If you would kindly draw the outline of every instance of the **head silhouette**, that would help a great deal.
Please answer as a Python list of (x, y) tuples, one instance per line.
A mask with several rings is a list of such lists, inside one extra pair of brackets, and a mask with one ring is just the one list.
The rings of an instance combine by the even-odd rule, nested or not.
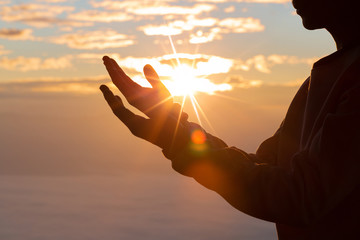
[(358, 10), (359, 0), (293, 0), (293, 5), (302, 19), (304, 27), (310, 30), (324, 28), (332, 28), (344, 25), (351, 25), (355, 26), (355, 22), (359, 22), (360, 17), (358, 17), (357, 8)]

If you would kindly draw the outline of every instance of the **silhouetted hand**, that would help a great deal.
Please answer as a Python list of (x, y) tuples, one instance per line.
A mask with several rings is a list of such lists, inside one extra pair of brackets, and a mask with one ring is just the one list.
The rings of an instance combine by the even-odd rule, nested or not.
[[(152, 88), (142, 87), (131, 79), (125, 73), (118, 65), (114, 59), (104, 56), (103, 60), (107, 70), (114, 84), (121, 92), (130, 104), (138, 109), (149, 117), (152, 118), (156, 118), (164, 114), (173, 114), (176, 118), (181, 111), (180, 104), (173, 104), (173, 98), (170, 93), (160, 80), (158, 75), (151, 65), (146, 65), (144, 68), (145, 77), (152, 86)], [(182, 118), (187, 120), (187, 114), (183, 112)]]
[[(188, 115), (182, 111), (181, 106), (173, 101), (172, 96), (160, 80), (154, 69), (149, 65), (144, 66), (144, 73), (146, 78), (152, 86), (152, 88), (148, 88), (140, 86), (129, 78), (113, 59), (106, 56), (103, 59), (107, 70), (113, 82), (123, 94), (129, 103), (147, 115), (149, 119), (135, 114), (125, 107), (120, 97), (114, 95), (108, 87), (103, 84), (100, 88), (107, 102), (116, 116), (125, 124), (134, 135), (150, 142), (162, 148), (164, 153), (167, 158), (172, 159), (181, 150), (193, 152), (195, 157), (205, 154), (212, 150), (227, 147), (227, 145), (220, 139), (208, 133), (197, 124), (192, 122), (187, 121)], [(200, 139), (203, 138), (202, 144), (192, 142), (193, 137), (198, 138), (194, 132), (200, 133)]]
[(150, 142), (164, 149), (171, 149), (173, 145), (177, 148), (186, 144), (190, 138), (189, 124), (187, 121), (188, 115), (182, 112), (179, 104), (173, 102), (173, 98), (169, 92), (159, 79), (158, 75), (150, 65), (144, 66), (144, 73), (146, 78), (153, 88), (148, 88), (140, 86), (129, 78), (113, 59), (106, 56), (103, 59), (107, 70), (113, 82), (125, 97), (130, 104), (146, 114), (150, 118), (145, 118), (135, 114), (125, 107), (120, 97), (114, 95), (108, 87), (103, 84), (100, 88), (103, 93), (106, 100), (114, 113), (129, 129), (134, 135)]

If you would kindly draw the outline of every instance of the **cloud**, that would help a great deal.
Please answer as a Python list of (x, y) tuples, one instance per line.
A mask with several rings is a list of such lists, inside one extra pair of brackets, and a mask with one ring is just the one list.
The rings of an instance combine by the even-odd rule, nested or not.
[[(155, 58), (137, 58), (133, 57), (119, 58), (115, 58), (120, 66), (138, 83), (143, 86), (149, 87), (149, 83), (142, 76), (143, 65), (151, 64), (169, 89), (172, 94), (177, 95), (181, 95), (188, 90), (188, 88), (195, 92), (205, 92), (210, 94), (219, 91), (227, 91), (233, 89), (229, 84), (222, 82), (218, 83), (210, 81), (209, 76), (216, 74), (223, 74), (229, 72), (233, 65), (233, 60), (216, 56), (196, 54), (177, 53), (179, 54), (171, 54), (165, 55)], [(186, 88), (179, 80), (180, 77), (182, 82), (187, 80), (192, 82), (186, 85)], [(180, 65), (175, 64), (179, 59)]]
[(270, 63), (266, 58), (264, 55), (257, 55), (247, 60), (246, 61), (246, 68), (243, 68), (243, 70), (249, 69), (252, 67), (259, 71), (260, 72), (266, 73), (270, 73), (271, 72), (270, 67)]
[(222, 34), (235, 33), (240, 33), (257, 32), (264, 31), (265, 27), (261, 23), (259, 19), (255, 19), (250, 17), (251, 18), (229, 18), (219, 21), (217, 24), (218, 27), (211, 28), (208, 32), (198, 31), (194, 34), (191, 34), (189, 42), (194, 44), (205, 43), (210, 42), (214, 40), (218, 40), (222, 39)]
[(200, 30), (195, 33), (190, 35), (190, 39), (189, 42), (193, 44), (197, 44), (210, 42), (216, 39), (222, 39), (222, 36), (218, 33), (222, 32), (220, 28), (211, 28), (209, 32), (204, 33), (204, 32)]
[(224, 12), (229, 13), (236, 11), (235, 10), (235, 6), (230, 6), (226, 8), (225, 7)]
[(165, 36), (174, 35), (179, 35), (187, 31), (193, 31), (199, 28), (202, 30), (199, 30), (194, 33), (190, 33), (190, 37), (189, 42), (194, 44), (205, 43), (221, 39), (223, 34), (236, 33), (240, 33), (257, 32), (264, 31), (265, 27), (261, 23), (259, 19), (250, 18), (228, 18), (221, 20), (216, 19), (218, 18), (206, 18), (200, 19), (190, 14), (185, 20), (178, 20), (170, 21), (169, 23), (160, 25), (155, 25), (151, 24), (143, 26), (138, 27), (138, 31), (139, 30), (143, 31), (145, 35), (161, 35)]
[(232, 76), (228, 77), (227, 83), (234, 87), (239, 88), (246, 88), (244, 89), (256, 87), (260, 87), (265, 83), (261, 80), (246, 80), (241, 76)]
[(111, 12), (107, 11), (89, 10), (85, 10), (87, 11), (83, 11), (69, 15), (69, 19), (81, 21), (85, 21), (106, 22), (120, 22), (129, 21), (134, 19), (134, 16), (131, 15), (125, 12), (119, 11), (113, 11)]
[(0, 68), (16, 71), (24, 71), (22, 72), (30, 71), (43, 70), (56, 69), (54, 70), (68, 68), (72, 66), (71, 61), (72, 57), (70, 56), (65, 56), (57, 58), (47, 58), (43, 59), (34, 57), (30, 58), (28, 58), (21, 56), (14, 58), (9, 58), (5, 56), (5, 57), (0, 58)]
[(104, 8), (108, 10), (122, 10), (128, 13), (145, 16), (148, 15), (162, 15), (162, 16), (171, 14), (174, 15), (197, 15), (205, 12), (209, 12), (215, 9), (217, 6), (210, 4), (196, 4), (193, 6), (183, 6), (169, 5), (168, 3), (175, 1), (168, 1), (164, 0), (160, 1), (159, 0), (151, 1), (139, 1), (135, 0), (129, 1), (130, 0), (120, 1), (116, 1), (104, 0), (102, 1), (92, 1), (93, 7), (98, 8)]
[(253, 69), (260, 72), (267, 73), (271, 73), (271, 68), (277, 65), (281, 65), (285, 64), (292, 65), (302, 64), (311, 65), (320, 58), (319, 57), (305, 58), (300, 58), (296, 56), (280, 55), (274, 54), (267, 56), (259, 54), (245, 60), (239, 59), (234, 59), (211, 55), (179, 53), (175, 54), (167, 54), (162, 56), (149, 58), (133, 57), (127, 57), (123, 58), (118, 54), (110, 54), (83, 53), (75, 56), (79, 59), (88, 60), (94, 59), (97, 63), (105, 54), (117, 60), (119, 65), (131, 73), (136, 75), (138, 74), (142, 74), (143, 66), (150, 64), (154, 67), (160, 76), (164, 77), (168, 77), (172, 75), (178, 59), (181, 64), (185, 64), (193, 67), (195, 72), (193, 73), (197, 76), (208, 76), (216, 74), (227, 74), (234, 70), (249, 71)]
[(32, 92), (36, 92), (57, 93), (61, 93), (66, 92), (75, 93), (86, 94), (97, 93), (99, 92), (98, 85), (98, 84), (78, 83), (59, 83), (55, 84), (51, 83), (53, 84), (41, 84), (43, 85), (33, 87), (29, 89)]
[[(143, 67), (147, 64), (152, 65), (165, 84), (170, 90), (172, 94), (179, 95), (183, 94), (188, 89), (184, 89), (184, 85), (180, 86), (174, 80), (177, 76), (185, 74), (184, 79), (190, 78), (193, 82), (191, 84), (192, 91), (212, 93), (219, 91), (227, 91), (232, 89), (232, 86), (225, 82), (213, 82), (208, 78), (212, 75), (229, 73), (234, 63), (232, 59), (223, 58), (218, 56), (195, 54), (180, 53), (176, 54), (169, 54), (157, 57), (148, 58), (134, 57), (127, 57), (123, 58), (117, 54), (103, 54), (83, 53), (75, 56), (79, 59), (87, 61), (94, 59), (97, 63), (103, 55), (107, 55), (115, 59), (117, 62), (132, 79), (139, 84), (145, 87), (151, 87), (150, 85), (143, 76)], [(176, 64), (178, 58), (180, 66)]]
[(271, 86), (275, 86), (292, 87), (297, 87), (301, 86), (304, 82), (304, 78), (299, 78), (301, 79), (292, 80), (294, 81), (289, 81), (282, 83), (277, 82), (271, 83), (267, 84)]
[(50, 5), (42, 4), (18, 4), (20, 5), (4, 6), (0, 8), (0, 15), (2, 20), (9, 22), (20, 22), (36, 27), (40, 28), (49, 27), (54, 25), (65, 26), (79, 27), (84, 26), (89, 26), (93, 24), (89, 23), (85, 23), (73, 21), (72, 20), (57, 18), (60, 14), (72, 12), (75, 8), (71, 6)]
[(159, 25), (155, 25), (149, 24), (151, 25), (140, 26), (138, 29), (143, 31), (146, 35), (162, 35), (166, 36), (171, 35), (178, 35), (184, 32), (185, 31), (190, 31), (197, 27), (210, 27), (216, 25), (218, 19), (214, 18), (209, 18), (199, 19), (192, 15), (190, 15), (184, 20), (178, 20), (172, 21), (167, 24)]
[(137, 74), (142, 73), (143, 67), (147, 64), (151, 64), (155, 68), (159, 75), (159, 76), (168, 77), (172, 76), (174, 69), (176, 65), (177, 59), (183, 64), (190, 66), (193, 66), (195, 76), (207, 76), (215, 74), (226, 73), (230, 71), (234, 64), (234, 60), (212, 55), (196, 54), (179, 53), (175, 54), (169, 54), (158, 57), (150, 58), (138, 58), (134, 57), (118, 58), (115, 57), (119, 65), (131, 71), (135, 71)]
[(296, 56), (294, 56), (280, 55), (274, 54), (269, 56), (268, 55), (267, 60), (272, 64), (293, 64), (291, 65), (298, 64), (304, 64), (311, 65), (316, 61), (320, 59), (319, 57), (307, 58), (300, 58)]
[(6, 82), (0, 82), (0, 92), (2, 95), (7, 94), (22, 94), (26, 93), (29, 94), (33, 93), (37, 95), (40, 93), (52, 93), (50, 94), (59, 93), (84, 94), (99, 94), (99, 84), (106, 84), (110, 87), (115, 88), (109, 81), (109, 77), (105, 75), (100, 75), (98, 76), (91, 77), (73, 78), (66, 78), (46, 77), (33, 79), (29, 78), (29, 79), (14, 80)]
[(52, 3), (56, 3), (65, 2), (68, 0), (37, 0), (37, 2), (41, 2)]
[(120, 1), (106, 0), (102, 0), (100, 1), (91, 1), (92, 6), (96, 8), (103, 8), (109, 10), (124, 10), (129, 9), (127, 10), (132, 11), (134, 9), (151, 6), (166, 6), (168, 2), (173, 2), (173, 0), (155, 0), (151, 1), (135, 0), (126, 0)]
[(120, 55), (115, 53), (81, 53), (76, 55), (76, 57), (79, 59), (98, 59), (96, 60), (102, 59), (103, 55), (104, 57), (105, 55), (110, 57), (113, 58), (119, 59), (120, 57)]
[(169, 25), (148, 25), (139, 27), (138, 30), (140, 30), (144, 32), (144, 34), (149, 36), (160, 35), (166, 36), (171, 35), (177, 35), (182, 34), (184, 30), (181, 28), (173, 26)]
[(221, 20), (218, 24), (219, 26), (223, 28), (223, 32), (243, 33), (248, 32), (257, 32), (264, 31), (265, 28), (261, 23), (259, 19), (255, 19), (251, 17), (247, 17), (249, 18), (229, 18)]
[(312, 65), (315, 61), (319, 59), (318, 57), (308, 58), (300, 58), (296, 56), (280, 55), (275, 54), (267, 56), (261, 55), (257, 55), (244, 61), (240, 60), (237, 60), (234, 66), (235, 69), (240, 69), (244, 71), (248, 71), (253, 68), (260, 72), (267, 73), (271, 73), (271, 68), (276, 65), (287, 64), (294, 65), (299, 64), (303, 64)]
[(199, 4), (191, 7), (179, 6), (156, 6), (142, 7), (136, 8), (130, 11), (131, 12), (138, 15), (170, 15), (168, 14), (177, 15), (196, 15), (200, 14), (204, 12), (209, 12), (215, 9), (214, 5), (203, 4)]
[(4, 48), (4, 46), (0, 45), (0, 55), (5, 55), (10, 53), (12, 51), (6, 50)]
[[(179, 78), (182, 80), (190, 79), (191, 83), (191, 90), (195, 92), (203, 92), (211, 94), (221, 91), (230, 91), (236, 88), (249, 88), (260, 87), (265, 83), (261, 80), (246, 80), (240, 76), (230, 76), (221, 82), (210, 80), (215, 76), (219, 74), (228, 74), (237, 69), (241, 69), (245, 71), (253, 69), (267, 73), (271, 72), (271, 68), (278, 64), (310, 64), (310, 58), (298, 58), (293, 56), (279, 55), (274, 54), (269, 56), (257, 55), (244, 61), (232, 59), (211, 55), (178, 53), (149, 58), (133, 57), (122, 57), (118, 54), (90, 53), (92, 52), (57, 58), (52, 58), (44, 59), (19, 57), (11, 60), (5, 57), (0, 59), (0, 67), (12, 70), (28, 71), (32, 70), (53, 69), (59, 69), (71, 67), (71, 60), (75, 58), (85, 61), (100, 60), (103, 55), (108, 55), (116, 59), (118, 63), (131, 78), (136, 82), (145, 87), (151, 87), (143, 76), (143, 66), (150, 63), (158, 73), (164, 83), (174, 95), (181, 95), (188, 90), (182, 85), (173, 80)], [(58, 77), (34, 79), (25, 79), (0, 83), (0, 88), (4, 91), (30, 92), (39, 93), (69, 93), (90, 94), (98, 92), (98, 87), (100, 83), (109, 83), (109, 78), (106, 74), (89, 78), (90, 77), (79, 78), (62, 78)], [(301, 81), (283, 83), (284, 86), (295, 86), (301, 83)], [(181, 67), (176, 63), (178, 58)]]
[(10, 39), (11, 40), (33, 40), (34, 38), (32, 35), (32, 29), (15, 29), (7, 28), (3, 28), (1, 29), (0, 30), (0, 38)]
[(76, 33), (67, 34), (51, 38), (50, 41), (57, 44), (66, 44), (68, 47), (78, 49), (102, 49), (111, 48), (126, 47), (135, 44), (135, 41), (132, 36), (127, 35), (118, 33), (112, 30), (106, 30), (104, 31), (92, 31), (88, 32), (80, 31)]

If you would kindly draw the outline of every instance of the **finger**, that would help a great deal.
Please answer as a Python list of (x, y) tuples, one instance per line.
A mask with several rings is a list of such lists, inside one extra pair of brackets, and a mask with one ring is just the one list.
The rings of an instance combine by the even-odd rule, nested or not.
[(153, 68), (151, 65), (147, 64), (148, 65), (145, 65), (143, 70), (146, 78), (153, 88), (161, 92), (161, 93), (166, 95), (167, 97), (172, 95), (170, 93), (163, 83), (161, 82), (159, 77), (157, 73)]
[(123, 108), (124, 108), (124, 106), (121, 100), (121, 99), (115, 97), (115, 96), (109, 88), (105, 85), (101, 85), (100, 88), (100, 89), (102, 92), (106, 101), (113, 111), (116, 110)]
[(126, 97), (130, 96), (141, 87), (141, 86), (136, 83), (129, 78), (126, 74), (119, 66), (114, 59), (109, 58), (108, 56), (104, 56), (103, 58), (104, 64), (113, 82), (118, 88)]
[(101, 84), (100, 89), (103, 94), (105, 99), (110, 107), (114, 113), (130, 130), (131, 131), (133, 131), (133, 128), (136, 127), (136, 124), (141, 124), (139, 119), (143, 118), (141, 117), (136, 115), (126, 108), (125, 107), (120, 97), (119, 96), (115, 96), (112, 92), (107, 86)]

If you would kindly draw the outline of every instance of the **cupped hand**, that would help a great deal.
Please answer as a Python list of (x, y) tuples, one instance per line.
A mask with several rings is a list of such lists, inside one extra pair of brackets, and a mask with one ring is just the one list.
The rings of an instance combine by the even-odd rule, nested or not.
[(144, 73), (146, 78), (152, 86), (152, 88), (143, 87), (132, 81), (118, 65), (115, 60), (105, 56), (103, 60), (107, 70), (113, 82), (121, 92), (129, 103), (147, 115), (149, 119), (135, 114), (125, 107), (120, 97), (113, 94), (107, 86), (103, 85), (100, 88), (107, 102), (116, 116), (125, 124), (134, 135), (150, 142), (162, 148), (169, 157), (174, 153), (180, 150), (190, 143), (191, 135), (196, 129), (202, 131), (206, 137), (206, 143), (210, 149), (216, 149), (228, 146), (222, 140), (209, 134), (204, 130), (198, 124), (187, 121), (188, 115), (182, 111), (181, 106), (173, 101), (172, 96), (160, 80), (158, 75), (150, 65), (144, 66)]
[(107, 70), (113, 82), (130, 104), (138, 109), (150, 118), (145, 118), (135, 114), (125, 107), (120, 97), (114, 95), (110, 89), (103, 84), (100, 88), (107, 102), (116, 116), (124, 123), (135, 136), (142, 138), (164, 149), (170, 149), (174, 146), (178, 147), (189, 141), (189, 132), (186, 128), (188, 115), (182, 111), (181, 106), (173, 101), (171, 94), (161, 82), (158, 75), (150, 65), (144, 66), (144, 73), (146, 78), (152, 86), (152, 88), (143, 87), (136, 83), (129, 77), (125, 73), (118, 65), (114, 59), (105, 56), (103, 60)]
[(113, 94), (111, 90), (106, 85), (101, 85), (100, 87), (105, 99), (114, 113), (129, 129), (134, 135), (158, 146), (163, 149), (172, 150), (178, 150), (186, 145), (190, 138), (187, 121), (182, 121), (169, 114), (165, 114), (159, 115), (155, 118), (145, 118), (135, 114), (125, 107), (120, 97)]
[(165, 114), (173, 114), (176, 118), (180, 112), (182, 118), (187, 118), (187, 114), (181, 112), (181, 108), (179, 104), (174, 104), (172, 95), (170, 93), (160, 80), (158, 75), (151, 65), (145, 65), (144, 70), (144, 74), (148, 82), (151, 84), (152, 88), (142, 87), (125, 74), (125, 73), (119, 66), (114, 59), (104, 56), (103, 58), (104, 64), (113, 82), (130, 104), (151, 118), (158, 118)]

